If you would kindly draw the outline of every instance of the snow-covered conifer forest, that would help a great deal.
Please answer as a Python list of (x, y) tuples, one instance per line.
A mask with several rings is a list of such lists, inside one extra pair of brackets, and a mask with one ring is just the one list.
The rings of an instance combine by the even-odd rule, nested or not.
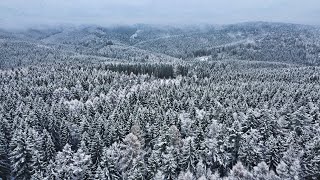
[(276, 23), (255, 22), (221, 26), (189, 27), (166, 27), (146, 25), (107, 27), (92, 26), (45, 28), (14, 31), (0, 30), (0, 180), (81, 180), (86, 179), (129, 180), (279, 180), (320, 179), (320, 28), (312, 26)]

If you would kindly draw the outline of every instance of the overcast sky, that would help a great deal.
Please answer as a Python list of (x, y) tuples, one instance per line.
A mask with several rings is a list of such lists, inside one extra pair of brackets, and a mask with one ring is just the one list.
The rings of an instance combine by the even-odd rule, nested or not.
[(226, 24), (250, 21), (260, 21), (287, 22), (305, 24), (313, 24), (320, 25), (320, 0), (0, 0), (0, 27), (25, 27), (35, 25), (76, 24), (74, 25), (87, 24), (107, 25), (122, 24), (133, 24), (137, 23), (156, 24)]

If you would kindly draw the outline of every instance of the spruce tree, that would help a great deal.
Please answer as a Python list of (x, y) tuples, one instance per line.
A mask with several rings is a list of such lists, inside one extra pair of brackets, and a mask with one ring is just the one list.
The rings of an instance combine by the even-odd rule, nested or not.
[(10, 176), (10, 170), (9, 153), (9, 147), (7, 141), (3, 132), (3, 131), (0, 130), (0, 178), (5, 179)]
[(229, 180), (254, 180), (253, 175), (243, 166), (241, 162), (238, 162), (237, 164), (233, 166), (228, 177)]
[(66, 144), (63, 149), (62, 152), (58, 152), (55, 158), (55, 162), (51, 161), (52, 165), (51, 163), (53, 169), (51, 171), (52, 174), (50, 175), (56, 179), (60, 180), (67, 179), (71, 179), (71, 178), (73, 175), (72, 169), (73, 157), (73, 151), (71, 150), (71, 146), (68, 144)]
[(199, 158), (197, 153), (196, 148), (194, 141), (191, 137), (188, 138), (183, 140), (183, 145), (181, 149), (181, 153), (179, 159), (179, 165), (180, 165), (182, 170), (187, 170), (193, 173), (196, 169), (196, 165), (198, 161)]
[(49, 163), (51, 159), (52, 161), (55, 157), (56, 153), (55, 147), (51, 138), (51, 136), (45, 129), (42, 134), (41, 145), (41, 149), (40, 154), (41, 160), (43, 164), (43, 167), (46, 167)]
[(16, 130), (14, 134), (13, 138), (10, 144), (11, 150), (10, 154), (11, 168), (12, 177), (16, 178), (14, 179), (19, 179), (26, 180), (30, 179), (33, 173), (33, 155), (34, 149), (32, 149), (32, 144), (29, 143), (27, 139), (28, 139), (26, 133), (21, 130)]
[(175, 152), (174, 148), (171, 146), (169, 147), (168, 147), (166, 151), (163, 155), (162, 158), (162, 162), (161, 169), (165, 177), (165, 179), (171, 180), (175, 179), (178, 174), (178, 158), (176, 153)]

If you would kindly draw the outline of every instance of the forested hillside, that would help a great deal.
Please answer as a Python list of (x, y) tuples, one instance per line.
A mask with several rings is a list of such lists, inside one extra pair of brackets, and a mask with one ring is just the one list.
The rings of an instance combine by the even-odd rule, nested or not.
[(320, 95), (319, 40), (317, 27), (286, 24), (264, 23), (247, 23), (218, 27), (214, 26), (177, 28), (140, 25), (129, 27), (106, 28), (100, 27), (59, 28), (49, 30), (9, 31), (0, 31), (0, 179), (33, 180), (95, 179), (118, 180), (145, 180), (277, 180), (320, 179)]
[[(179, 59), (186, 61), (190, 61), (197, 57), (208, 57), (208, 60), (215, 60), (234, 59), (239, 60), (279, 62), (312, 65), (319, 65), (320, 61), (320, 29), (317, 27), (293, 24), (275, 23), (256, 22), (219, 26), (201, 26), (179, 27), (142, 25), (111, 27), (88, 26), (74, 27), (66, 27), (42, 29), (37, 30), (33, 29), (22, 31), (0, 31), (0, 38), (1, 51), (0, 64), (3, 68), (8, 67), (13, 67), (18, 65), (42, 62), (48, 60), (47, 56), (52, 56), (57, 60), (66, 60), (65, 54), (70, 57), (70, 53), (82, 58), (90, 56), (94, 59), (98, 57), (115, 59), (117, 61), (144, 62), (170, 62)], [(33, 55), (42, 57), (32, 58)], [(28, 55), (27, 53), (19, 51), (29, 51)]]

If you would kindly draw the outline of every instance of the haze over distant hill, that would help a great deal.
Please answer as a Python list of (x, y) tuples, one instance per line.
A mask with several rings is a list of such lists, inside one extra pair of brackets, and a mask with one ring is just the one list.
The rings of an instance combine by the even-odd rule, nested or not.
[(0, 63), (1, 67), (8, 67), (18, 64), (27, 64), (32, 62), (57, 60), (62, 61), (68, 59), (67, 57), (79, 59), (113, 60), (118, 61), (124, 60), (129, 61), (140, 61), (138, 62), (151, 61), (159, 62), (161, 61), (192, 60), (196, 57), (207, 56), (209, 60), (226, 59), (263, 61), (270, 61), (305, 64), (319, 64), (320, 60), (320, 33), (319, 28), (314, 26), (280, 23), (253, 22), (229, 25), (217, 26), (210, 25), (200, 26), (164, 26), (146, 25), (118, 26), (112, 27), (90, 26), (62, 27), (52, 28), (32, 29), (15, 31), (1, 30), (0, 33), (1, 52)]

